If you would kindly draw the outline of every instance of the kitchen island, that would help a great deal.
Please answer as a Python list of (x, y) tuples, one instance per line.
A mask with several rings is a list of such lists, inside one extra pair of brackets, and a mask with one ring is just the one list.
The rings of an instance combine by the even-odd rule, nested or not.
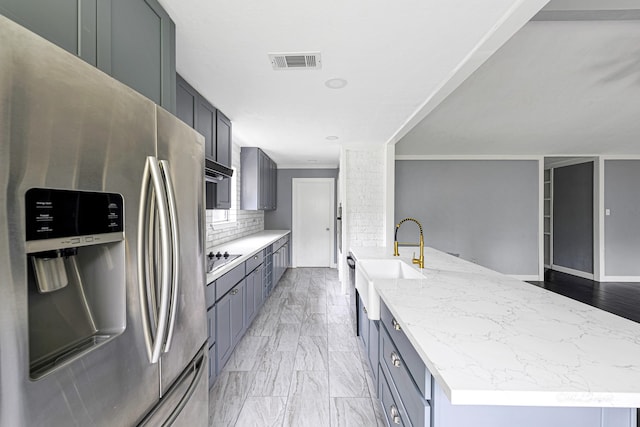
[[(384, 324), (385, 309), (398, 329), (405, 337), (432, 379), (430, 391), (421, 391), (428, 413), (428, 425), (441, 426), (580, 426), (636, 426), (636, 407), (640, 407), (640, 324), (625, 319), (430, 248), (425, 248), (425, 267), (419, 279), (382, 279), (375, 281), (374, 287), (382, 306), (380, 323)], [(358, 261), (391, 258), (392, 250), (388, 248), (351, 248)], [(389, 384), (395, 401), (393, 411), (385, 411), (390, 422), (400, 421), (409, 414), (395, 385)], [(381, 337), (380, 382), (394, 373), (383, 362), (390, 355), (382, 354), (383, 346)], [(379, 333), (394, 336), (394, 328), (385, 324)], [(405, 364), (395, 356), (392, 366)], [(413, 382), (419, 385), (422, 379), (413, 377)], [(410, 258), (400, 258), (411, 266)]]

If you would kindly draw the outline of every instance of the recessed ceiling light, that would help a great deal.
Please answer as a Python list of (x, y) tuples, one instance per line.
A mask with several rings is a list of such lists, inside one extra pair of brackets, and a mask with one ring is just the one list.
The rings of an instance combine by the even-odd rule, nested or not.
[(334, 135), (329, 135), (331, 136), (327, 136), (325, 139), (330, 141), (334, 141), (339, 139), (339, 137)]
[(334, 78), (326, 81), (325, 84), (328, 88), (335, 89), (340, 89), (344, 88), (347, 84), (347, 80), (340, 78)]

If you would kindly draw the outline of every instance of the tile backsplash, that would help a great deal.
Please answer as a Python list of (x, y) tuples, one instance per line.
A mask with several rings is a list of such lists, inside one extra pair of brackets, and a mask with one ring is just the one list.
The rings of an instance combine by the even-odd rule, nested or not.
[(207, 210), (207, 231), (206, 240), (207, 252), (212, 247), (216, 246), (235, 239), (264, 230), (264, 211), (249, 211), (237, 210), (236, 226), (217, 230), (213, 229), (212, 216), (212, 211)]

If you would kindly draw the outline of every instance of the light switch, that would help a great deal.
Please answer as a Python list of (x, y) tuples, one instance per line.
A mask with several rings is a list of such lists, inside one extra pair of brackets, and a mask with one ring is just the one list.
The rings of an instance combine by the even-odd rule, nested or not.
[(610, 213), (610, 209), (605, 209), (605, 216), (609, 216), (611, 212)]

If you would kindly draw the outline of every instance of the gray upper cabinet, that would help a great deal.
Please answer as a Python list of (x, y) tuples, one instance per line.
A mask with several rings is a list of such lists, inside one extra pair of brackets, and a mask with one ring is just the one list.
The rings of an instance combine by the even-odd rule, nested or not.
[(196, 104), (198, 100), (198, 92), (189, 85), (189, 84), (177, 74), (176, 79), (176, 116), (193, 128), (197, 127), (195, 124), (196, 116), (195, 118), (196, 110)]
[[(231, 167), (232, 135), (232, 126), (231, 122), (221, 111), (217, 110), (216, 115), (216, 161), (226, 166)], [(216, 184), (216, 207), (219, 209), (231, 209), (231, 179), (224, 179)]]
[(256, 147), (242, 147), (241, 152), (241, 167), (243, 175), (241, 193), (241, 209), (246, 210), (276, 210), (276, 192), (277, 164), (260, 149)]
[(199, 95), (196, 105), (196, 114), (195, 129), (205, 137), (205, 157), (215, 160), (216, 150), (216, 110), (206, 99)]
[[(232, 165), (232, 123), (221, 111), (216, 108), (179, 75), (176, 75), (176, 96), (177, 102), (176, 115), (187, 124), (195, 129), (205, 137), (205, 157), (229, 167)], [(207, 182), (206, 203), (207, 209), (231, 209), (231, 182), (229, 178), (215, 183)]]
[(144, 95), (171, 112), (175, 112), (176, 99), (175, 88), (175, 24), (156, 0), (64, 0), (48, 1), (26, 0), (0, 0), (0, 13), (83, 59)]
[(0, 0), (0, 13), (68, 51), (79, 56), (96, 67), (97, 15), (98, 0), (67, 0), (47, 1), (25, 0)]
[[(115, 78), (130, 86), (171, 112), (175, 112), (175, 77), (175, 25), (169, 16), (156, 0), (111, 0), (111, 67), (110, 74)], [(99, 21), (98, 26), (103, 22)]]

